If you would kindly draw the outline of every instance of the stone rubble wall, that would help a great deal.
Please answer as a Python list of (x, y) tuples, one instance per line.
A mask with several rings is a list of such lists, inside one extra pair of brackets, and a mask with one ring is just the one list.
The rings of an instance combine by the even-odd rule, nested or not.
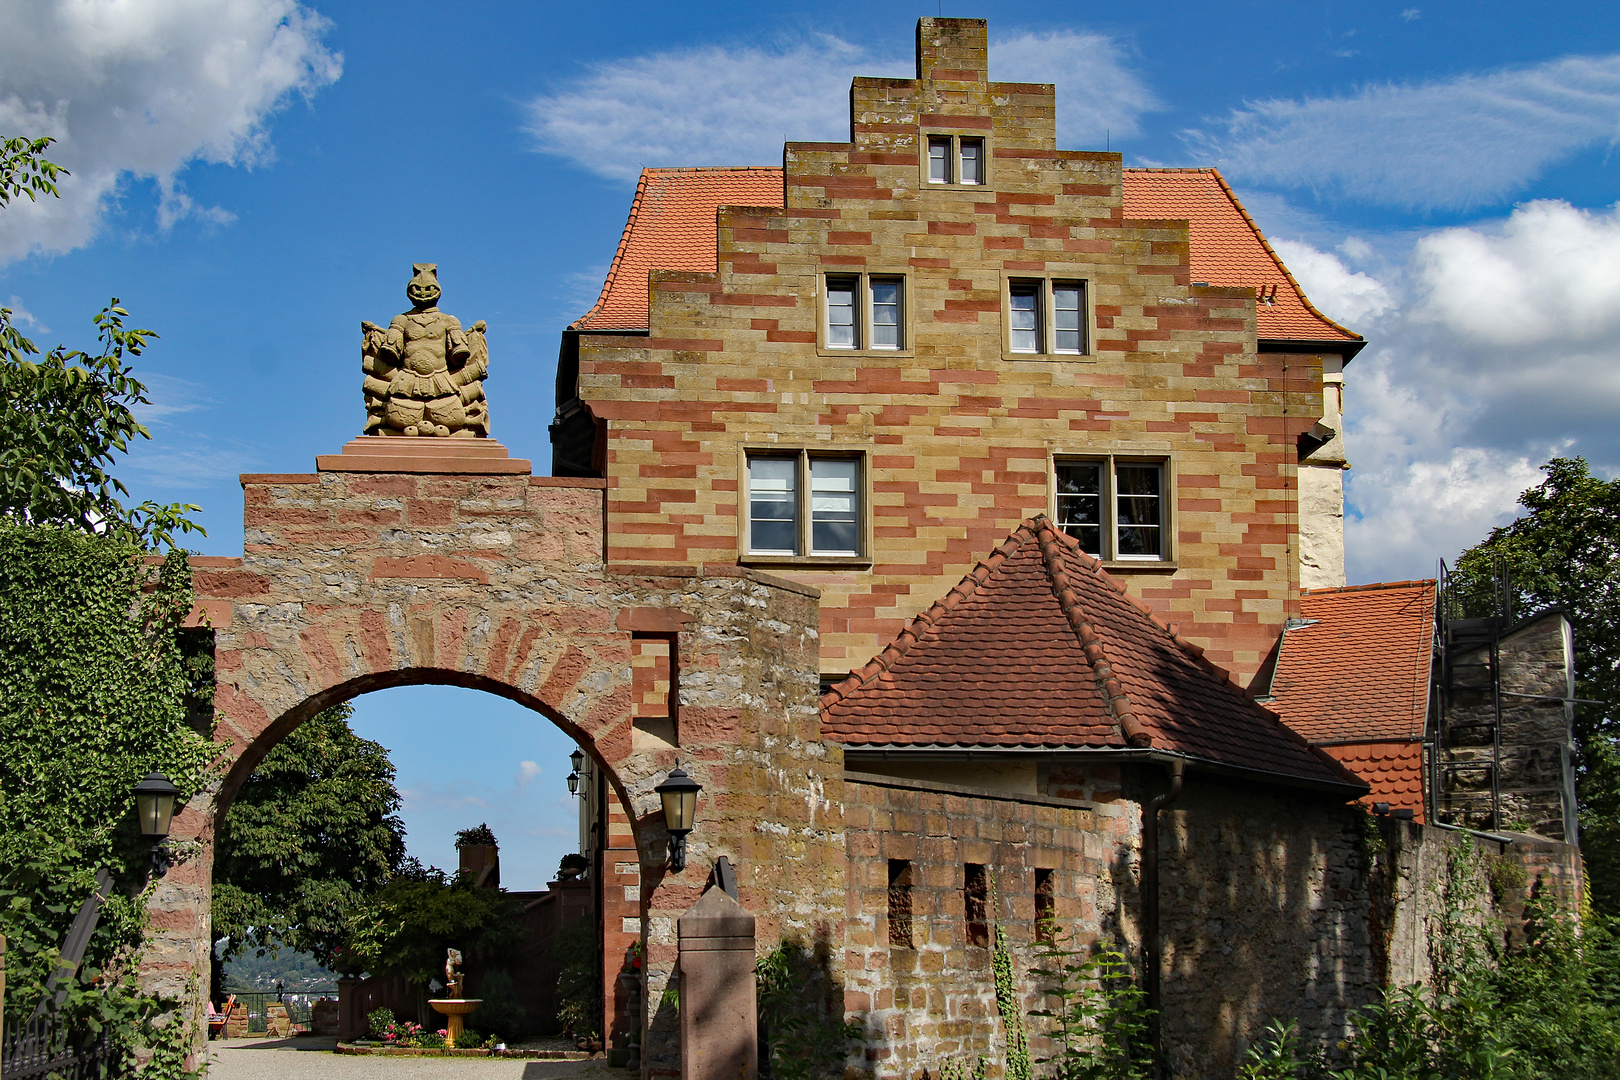
[[(1571, 753), (1572, 707), (1559, 699), (1573, 697), (1571, 627), (1565, 614), (1555, 610), (1533, 619), (1504, 636), (1499, 643), (1502, 721), (1500, 771), (1501, 822), (1492, 822), (1488, 811), (1491, 782), (1489, 769), (1446, 768), (1448, 761), (1488, 761), (1492, 752), (1490, 727), (1468, 727), (1450, 732), (1442, 761), (1439, 800), (1442, 819), (1477, 828), (1528, 831), (1555, 840), (1575, 840), (1574, 774)], [(1494, 722), (1494, 710), (1485, 669), (1464, 669), (1464, 679), (1481, 687), (1457, 691), (1447, 715), (1447, 725)], [(1458, 654), (1459, 663), (1485, 663), (1489, 657), (1485, 648)]]
[[(1165, 1048), (1176, 1080), (1230, 1080), (1243, 1051), (1273, 1018), (1297, 1020), (1308, 1041), (1331, 1045), (1346, 1035), (1352, 1010), (1375, 1000), (1380, 988), (1431, 983), (1445, 930), (1511, 935), (1519, 931), (1526, 897), (1538, 891), (1572, 912), (1578, 904), (1581, 868), (1576, 848), (1528, 836), (1499, 841), (1459, 830), (1370, 816), (1360, 809), (1306, 792), (1219, 780), (1192, 770), (1181, 796), (1161, 813), (1161, 910)], [(1142, 802), (1165, 788), (1160, 769), (1128, 766), (1122, 781), (1115, 770), (1052, 765), (1039, 796), (859, 773), (845, 777), (849, 899), (846, 955), (846, 1015), (867, 1033), (850, 1075), (913, 1079), (925, 1068), (983, 1055), (998, 1068), (1005, 1051), (987, 950), (966, 945), (963, 863), (983, 862), (996, 872), (1002, 919), (1029, 1008), (1035, 1006), (1032, 869), (1058, 867), (1057, 918), (1082, 941), (1119, 940), (1140, 965), (1140, 819)], [(888, 861), (912, 859), (913, 948), (900, 948), (888, 941)]]

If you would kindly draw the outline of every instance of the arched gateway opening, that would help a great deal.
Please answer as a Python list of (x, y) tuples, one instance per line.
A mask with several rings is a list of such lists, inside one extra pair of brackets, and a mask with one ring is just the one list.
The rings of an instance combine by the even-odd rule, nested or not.
[[(223, 778), (177, 814), (173, 836), (193, 853), (172, 871), (154, 898), (146, 971), (149, 986), (180, 996), (207, 979), (212, 843), (218, 813), (275, 742), (317, 711), (367, 691), (427, 681), (498, 693), (547, 717), (584, 748), (610, 786), (601, 911), (611, 1013), (624, 947), (639, 941), (645, 956), (634, 1015), (603, 1017), (616, 1042), (641, 1045), (643, 1069), (657, 1071), (679, 1061), (674, 1009), (663, 991), (676, 956), (675, 919), (700, 896), (714, 861), (723, 853), (737, 868), (742, 898), (758, 914), (761, 939), (837, 925), (843, 907), (842, 762), (838, 748), (819, 739), (816, 590), (734, 566), (611, 567), (604, 562), (604, 482), (535, 476), (494, 441), (372, 436), (318, 460), (315, 474), (244, 476), (245, 540), (243, 557), (194, 559), (198, 613), (214, 631), (216, 739), (222, 744)], [(679, 762), (703, 787), (684, 872), (672, 872), (655, 785)], [(665, 664), (667, 717), (646, 709), (648, 665)]]
[[(520, 941), (498, 957), (475, 955), (464, 940), (451, 942), (465, 951), (469, 997), (483, 994), (484, 976), (496, 969), (511, 979), (517, 1003), (527, 1013), (526, 1027), (510, 1034), (554, 1034), (558, 1029), (558, 944), (584, 931), (594, 944), (597, 1016), (575, 1021), (622, 1044), (639, 1032), (640, 977), (630, 978), (627, 957), (641, 934), (625, 931), (625, 919), (639, 923), (640, 905), (625, 899), (639, 891), (640, 873), (633, 808), (616, 773), (600, 759), (578, 729), (536, 697), (485, 676), (433, 668), (405, 668), (351, 679), (316, 694), (272, 723), (234, 762), (220, 784), (214, 811), (214, 831), (217, 836), (238, 793), (271, 749), (307, 721), (337, 704), (363, 702), (350, 726), (369, 728), (371, 737), (385, 736), (392, 689), (428, 686), (460, 688), (466, 692), (436, 697), (434, 709), (407, 726), (405, 738), (430, 756), (437, 746), (448, 764), (455, 744), (474, 738), (489, 759), (492, 772), (517, 765), (519, 756), (535, 752), (537, 732), (521, 734), (504, 724), (505, 742), (475, 738), (495, 695), (523, 707), (532, 725), (554, 728), (563, 738), (550, 740), (551, 757), (566, 764), (576, 744), (588, 757), (580, 793), (588, 810), (568, 823), (574, 834), (565, 851), (584, 856), (588, 865), (578, 878), (559, 881), (557, 858), (544, 865), (512, 860), (514, 845), (504, 845), (497, 863), (495, 851), (443, 852), (452, 833), (440, 838), (439, 854), (422, 861), (450, 873), (489, 860), (484, 873), (470, 867), (479, 884), (511, 888)], [(337, 1035), (349, 1039), (364, 1034), (367, 1013), (380, 1006), (432, 1029), (444, 1021), (426, 1007), (425, 989), (396, 976), (338, 980)], [(456, 825), (469, 828), (485, 816), (499, 820), (505, 807), (494, 807)], [(640, 711), (650, 729), (660, 717), (632, 702), (632, 716)], [(632, 653), (632, 692), (645, 689)], [(391, 759), (405, 745), (388, 738)], [(550, 780), (562, 790), (561, 771)], [(514, 885), (513, 876), (528, 878), (526, 885)], [(424, 839), (413, 834), (415, 850)]]

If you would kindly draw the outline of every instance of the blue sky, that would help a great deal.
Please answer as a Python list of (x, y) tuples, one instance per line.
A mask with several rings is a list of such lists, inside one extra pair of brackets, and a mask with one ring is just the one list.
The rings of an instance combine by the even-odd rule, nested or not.
[[(359, 431), (358, 322), (397, 314), (412, 261), (437, 261), (448, 311), (489, 322), (493, 434), (544, 473), (558, 331), (590, 305), (612, 256), (641, 165), (777, 164), (782, 140), (846, 138), (849, 76), (910, 73), (915, 18), (936, 14), (990, 19), (993, 78), (1057, 82), (1061, 144), (1121, 151), (1128, 165), (1219, 165), (1319, 306), (1373, 340), (1348, 371), (1351, 581), (1417, 578), (1512, 514), (1514, 498), (1553, 453), (1584, 453), (1605, 476), (1620, 462), (1613, 419), (1620, 404), (1620, 163), (1620, 9), (1613, 4), (1209, 3), (574, 4), (294, 3), (289, 0), (24, 0), (0, 6), (0, 133), (56, 134), (56, 158), (74, 171), (59, 200), (0, 212), (0, 301), (41, 344), (88, 344), (90, 316), (112, 295), (163, 336), (139, 363), (155, 399), (145, 418), (155, 435), (118, 469), (137, 497), (200, 503), (211, 555), (241, 551), (240, 472), (304, 472)], [(357, 726), (396, 752), (415, 852), (444, 862), (452, 831), (486, 819), (508, 845), (508, 882), (535, 885), (567, 846), (570, 806), (558, 804), (567, 746), (548, 726), (470, 691), (397, 690), (359, 700)], [(480, 717), (445, 748), (427, 718), (437, 693)]]

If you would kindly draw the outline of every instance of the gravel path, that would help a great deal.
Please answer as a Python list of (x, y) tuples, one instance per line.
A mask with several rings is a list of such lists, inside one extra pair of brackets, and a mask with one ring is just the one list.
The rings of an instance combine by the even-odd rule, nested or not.
[(608, 1067), (604, 1061), (560, 1061), (459, 1057), (403, 1057), (338, 1055), (332, 1052), (333, 1039), (300, 1038), (275, 1040), (257, 1039), (217, 1040), (210, 1043), (209, 1080), (425, 1080), (429, 1078), (450, 1077), (467, 1080), (628, 1080), (628, 1071)]

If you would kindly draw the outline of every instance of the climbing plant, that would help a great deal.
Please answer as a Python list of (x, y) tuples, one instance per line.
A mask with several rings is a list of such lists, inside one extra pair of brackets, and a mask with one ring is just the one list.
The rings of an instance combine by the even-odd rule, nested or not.
[(182, 804), (207, 781), (214, 748), (199, 720), (194, 670), (181, 624), (191, 604), (190, 576), (183, 553), (172, 553), (154, 566), (129, 538), (0, 521), (0, 723), (0, 894), (0, 932), (8, 936), (6, 1022), (15, 1024), (41, 999), (61, 943), (99, 868), (110, 869), (116, 882), (65, 1008), (76, 1030), (110, 1029), (120, 1045), (160, 1051), (148, 1073), (157, 1078), (185, 1055), (164, 1051), (178, 1038), (165, 1003), (136, 994), (133, 973), (142, 933), (148, 854), (134, 820), (131, 789), (148, 771), (161, 770), (180, 788)]

